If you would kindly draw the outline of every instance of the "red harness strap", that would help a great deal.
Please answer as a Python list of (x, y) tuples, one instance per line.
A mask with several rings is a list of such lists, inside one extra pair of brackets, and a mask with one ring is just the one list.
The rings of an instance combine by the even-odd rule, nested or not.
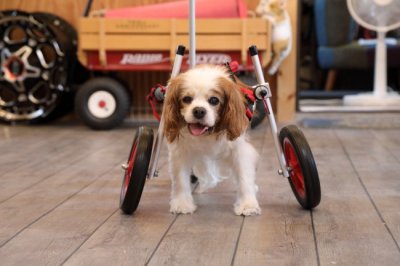
[(250, 121), (253, 115), (253, 113), (252, 111), (249, 107), (249, 105), (253, 106), (256, 99), (255, 99), (253, 91), (249, 89), (245, 88), (241, 88), (241, 90), (245, 97), (248, 103), (246, 106), (246, 115)]
[(156, 85), (158, 86), (152, 87), (150, 93), (146, 96), (146, 100), (149, 102), (152, 109), (152, 113), (155, 118), (156, 118), (159, 122), (161, 118), (157, 111), (156, 107), (157, 103), (162, 103), (162, 101), (156, 99), (158, 98), (155, 95), (157, 88), (160, 88), (162, 93), (165, 95), (166, 89), (165, 87), (159, 84)]

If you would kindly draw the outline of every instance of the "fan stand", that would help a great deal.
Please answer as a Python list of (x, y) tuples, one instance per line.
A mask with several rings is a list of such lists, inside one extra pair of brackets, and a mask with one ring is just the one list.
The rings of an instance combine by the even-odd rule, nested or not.
[(372, 109), (379, 107), (389, 107), (389, 109), (400, 109), (400, 95), (395, 92), (388, 92), (387, 79), (387, 49), (385, 39), (386, 35), (386, 31), (378, 31), (378, 37), (376, 47), (375, 62), (374, 85), (374, 89), (372, 93), (362, 93), (355, 95), (348, 95), (343, 98), (343, 104), (346, 106), (368, 106)]

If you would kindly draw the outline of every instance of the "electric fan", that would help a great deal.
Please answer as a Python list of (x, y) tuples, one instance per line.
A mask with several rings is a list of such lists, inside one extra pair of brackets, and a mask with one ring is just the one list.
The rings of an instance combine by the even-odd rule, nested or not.
[(354, 106), (393, 106), (400, 107), (400, 96), (394, 92), (388, 92), (387, 81), (387, 54), (385, 38), (388, 31), (393, 30), (400, 27), (400, 0), (347, 0), (347, 5), (351, 15), (360, 25), (366, 28), (377, 32), (377, 40), (375, 54), (375, 63), (374, 88), (372, 93), (366, 93), (355, 95), (344, 96), (344, 104)]

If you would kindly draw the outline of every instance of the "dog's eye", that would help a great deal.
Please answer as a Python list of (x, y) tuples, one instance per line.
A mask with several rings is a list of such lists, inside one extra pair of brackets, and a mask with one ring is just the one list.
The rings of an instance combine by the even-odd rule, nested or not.
[(208, 101), (211, 105), (215, 106), (219, 104), (219, 99), (216, 97), (210, 97), (208, 100)]
[(183, 97), (182, 101), (187, 104), (190, 104), (192, 101), (193, 100), (192, 97), (188, 96), (184, 96), (186, 97)]

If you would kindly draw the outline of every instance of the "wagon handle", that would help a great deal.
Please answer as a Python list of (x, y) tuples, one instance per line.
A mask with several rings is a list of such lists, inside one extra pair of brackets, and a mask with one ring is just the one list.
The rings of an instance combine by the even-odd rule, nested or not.
[(196, 37), (195, 39), (196, 33), (196, 0), (189, 0), (189, 45), (190, 43), (189, 56), (190, 68), (194, 68), (196, 65)]
[(82, 15), (84, 16), (82, 17), (88, 17), (89, 14), (92, 6), (93, 0), (87, 0), (86, 5), (84, 11)]

